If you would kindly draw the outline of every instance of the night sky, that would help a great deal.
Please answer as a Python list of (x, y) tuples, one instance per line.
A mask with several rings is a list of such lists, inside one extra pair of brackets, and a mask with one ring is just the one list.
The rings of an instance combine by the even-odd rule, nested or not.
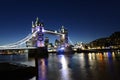
[[(45, 26), (45, 29), (56, 30), (58, 30), (62, 25), (66, 28), (67, 28), (69, 32), (69, 36), (71, 40), (75, 43), (79, 41), (84, 42), (90, 42), (98, 38), (110, 36), (113, 32), (118, 31), (120, 31), (120, 4), (119, 0), (47, 0), (49, 1), (43, 0), (7, 0), (0, 0), (0, 45), (18, 41), (26, 36), (30, 33), (31, 33), (31, 25), (32, 21), (35, 21), (36, 17), (39, 17), (41, 22), (43, 22)], [(53, 38), (49, 40), (51, 41), (52, 43), (53, 39), (58, 38), (57, 36), (50, 35), (48, 37)]]

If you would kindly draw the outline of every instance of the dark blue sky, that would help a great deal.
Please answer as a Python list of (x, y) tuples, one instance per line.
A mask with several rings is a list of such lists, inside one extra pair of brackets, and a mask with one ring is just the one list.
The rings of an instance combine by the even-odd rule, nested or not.
[[(120, 4), (119, 0), (47, 0), (49, 1), (43, 0), (8, 0), (0, 1), (0, 44), (5, 44), (9, 43), (14, 42), (23, 38), (31, 32), (31, 22), (34, 21), (35, 21), (36, 17), (39, 17), (42, 22), (44, 22), (45, 26), (45, 29), (50, 29), (57, 30), (63, 25), (67, 28), (69, 32), (69, 36), (74, 43), (77, 41), (88, 42), (89, 42), (98, 38), (102, 37), (106, 37), (110, 35), (114, 32), (116, 31), (120, 31)], [(58, 38), (55, 36), (50, 36), (50, 38)]]

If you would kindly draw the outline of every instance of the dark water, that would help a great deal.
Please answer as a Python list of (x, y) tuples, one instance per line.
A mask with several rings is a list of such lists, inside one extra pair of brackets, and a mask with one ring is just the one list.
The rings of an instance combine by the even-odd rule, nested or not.
[(29, 58), (28, 59), (27, 54), (23, 55), (14, 55), (4, 56), (0, 55), (0, 62), (9, 62), (25, 64), (29, 65), (34, 66), (37, 64), (38, 71), (38, 75), (37, 75), (29, 80), (120, 80), (120, 53), (118, 52), (106, 52), (102, 53), (77, 53), (73, 55), (63, 55), (49, 54), (49, 57), (47, 58), (36, 59), (36, 62), (34, 58)]

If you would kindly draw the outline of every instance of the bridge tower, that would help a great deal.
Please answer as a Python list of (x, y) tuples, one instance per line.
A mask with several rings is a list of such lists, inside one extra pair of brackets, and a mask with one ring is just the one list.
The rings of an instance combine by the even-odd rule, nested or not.
[(68, 46), (68, 30), (63, 27), (65, 26), (62, 26), (60, 30), (60, 33), (63, 35), (60, 35), (60, 44), (66, 46), (64, 47)]
[(44, 26), (42, 22), (39, 22), (39, 20), (37, 17), (35, 22), (32, 22), (32, 33), (36, 32), (35, 36), (34, 34), (31, 40), (29, 41), (33, 44), (30, 46), (34, 47), (38, 47), (37, 48), (33, 50), (34, 49), (29, 50), (29, 56), (34, 57), (48, 57), (48, 53), (47, 49), (44, 45)]
[(36, 23), (32, 22), (32, 33), (36, 32), (37, 30), (37, 33), (33, 36), (32, 41), (32, 46), (35, 47), (44, 47), (44, 27), (43, 23), (39, 22), (39, 19), (37, 17), (35, 22)]

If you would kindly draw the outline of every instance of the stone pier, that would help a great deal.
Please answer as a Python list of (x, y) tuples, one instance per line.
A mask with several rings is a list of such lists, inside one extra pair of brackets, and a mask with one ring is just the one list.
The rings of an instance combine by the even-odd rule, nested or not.
[(28, 56), (31, 57), (39, 58), (42, 57), (48, 57), (48, 52), (47, 47), (39, 47), (35, 49), (30, 49), (28, 52)]

